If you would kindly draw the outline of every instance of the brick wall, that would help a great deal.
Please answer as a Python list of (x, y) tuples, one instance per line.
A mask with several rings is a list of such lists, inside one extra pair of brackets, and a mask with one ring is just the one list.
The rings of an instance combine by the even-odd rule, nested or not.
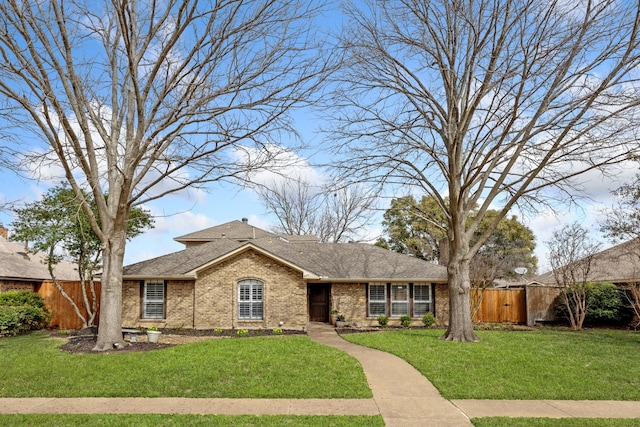
[[(196, 287), (195, 327), (203, 329), (219, 328), (245, 328), (249, 329), (268, 328), (302, 329), (306, 327), (308, 322), (307, 307), (307, 290), (301, 273), (253, 250), (247, 250), (204, 271), (200, 272)], [(263, 282), (263, 306), (264, 314), (262, 320), (238, 320), (238, 295), (237, 286), (238, 282), (246, 279), (254, 279)]]
[[(372, 318), (367, 316), (367, 283), (334, 283), (331, 290), (332, 306), (334, 302), (339, 311), (345, 315), (345, 319), (347, 323), (354, 322), (360, 326), (378, 326), (377, 317)], [(436, 321), (438, 326), (446, 326), (448, 323), (449, 303), (448, 288), (447, 284), (437, 284), (435, 287), (435, 313)], [(399, 319), (394, 317), (389, 319), (389, 325), (400, 325)], [(422, 326), (422, 318), (417, 318), (412, 320), (412, 325)]]
[(122, 327), (136, 327), (140, 322), (140, 281), (123, 281), (122, 290)]
[(435, 308), (436, 326), (443, 327), (448, 325), (449, 315), (449, 293), (447, 284), (436, 284), (435, 289)]
[(373, 323), (367, 317), (367, 287), (366, 283), (333, 283), (331, 290), (332, 305), (336, 304), (330, 308), (337, 308), (341, 314), (345, 315), (345, 321), (348, 323), (354, 322), (359, 325), (377, 325), (377, 321), (373, 318)]
[[(308, 321), (307, 285), (300, 272), (260, 253), (250, 249), (200, 272), (196, 281), (167, 281), (167, 318), (160, 322), (140, 320), (140, 281), (124, 281), (123, 286), (123, 326), (135, 326), (141, 324), (145, 326), (180, 327), (202, 329), (223, 328), (270, 329), (280, 327), (287, 329), (302, 329), (307, 327)], [(367, 318), (367, 283), (333, 283), (331, 289), (331, 309), (335, 305), (346, 318), (346, 322), (354, 322), (359, 325), (377, 325), (377, 318)], [(254, 279), (263, 282), (263, 320), (238, 320), (238, 282), (246, 279)], [(435, 286), (435, 312), (437, 324), (441, 326), (448, 324), (448, 286), (444, 284)], [(414, 324), (421, 324), (421, 319), (416, 319)]]
[(193, 328), (193, 297), (194, 281), (186, 281), (168, 280), (166, 290), (166, 318), (161, 320), (141, 319), (141, 290), (140, 281), (123, 281), (123, 308), (122, 321), (123, 327), (132, 327), (140, 325), (147, 327), (152, 326), (172, 328), (177, 328), (182, 327), (189, 328)]
[(0, 292), (15, 291), (27, 291), (34, 292), (37, 284), (33, 282), (18, 281), (6, 280), (0, 280)]

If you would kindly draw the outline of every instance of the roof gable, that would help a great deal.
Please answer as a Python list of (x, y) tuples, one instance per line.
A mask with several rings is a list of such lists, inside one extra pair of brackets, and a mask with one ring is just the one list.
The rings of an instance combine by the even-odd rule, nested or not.
[(247, 221), (237, 221), (237, 220), (205, 229), (174, 238), (174, 240), (184, 244), (194, 242), (201, 243), (224, 239), (228, 239), (240, 241), (246, 241), (258, 238), (276, 236), (274, 234), (256, 227), (249, 225)]
[[(269, 232), (253, 227), (258, 237), (243, 241), (226, 238), (215, 238), (208, 242), (188, 247), (181, 251), (124, 267), (124, 277), (196, 277), (198, 272), (245, 250), (254, 249), (276, 260), (302, 272), (305, 278), (317, 280), (369, 281), (370, 280), (447, 282), (447, 273), (445, 267), (412, 257), (387, 250), (369, 244), (359, 243), (320, 243), (306, 239), (293, 239), (289, 241)], [(222, 230), (247, 230), (248, 224), (235, 221), (227, 228), (224, 224), (213, 228), (214, 234)], [(203, 238), (212, 233), (210, 228), (200, 233), (192, 233), (192, 239)]]

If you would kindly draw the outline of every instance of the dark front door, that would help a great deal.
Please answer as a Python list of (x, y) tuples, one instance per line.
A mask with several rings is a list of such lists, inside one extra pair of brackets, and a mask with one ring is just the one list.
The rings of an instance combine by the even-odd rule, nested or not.
[(330, 300), (330, 290), (329, 285), (309, 285), (309, 313), (310, 321), (321, 322), (329, 322)]

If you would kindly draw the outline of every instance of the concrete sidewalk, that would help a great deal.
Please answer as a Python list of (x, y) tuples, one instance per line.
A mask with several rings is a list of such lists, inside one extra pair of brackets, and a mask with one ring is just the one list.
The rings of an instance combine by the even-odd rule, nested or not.
[(640, 418), (640, 402), (614, 401), (559, 401), (447, 400), (442, 397), (432, 384), (407, 362), (391, 354), (349, 343), (338, 336), (333, 328), (325, 324), (311, 324), (308, 334), (309, 338), (319, 343), (337, 348), (350, 354), (358, 360), (362, 366), (373, 394), (373, 399), (241, 399), (171, 398), (0, 398), (0, 413), (7, 414), (45, 413), (102, 414), (106, 413), (123, 414), (141, 414), (145, 413), (168, 414), (274, 415), (279, 414), (302, 415), (382, 415), (387, 426), (471, 426), (469, 418), (491, 417), (495, 416), (561, 418), (570, 417), (593, 418)]

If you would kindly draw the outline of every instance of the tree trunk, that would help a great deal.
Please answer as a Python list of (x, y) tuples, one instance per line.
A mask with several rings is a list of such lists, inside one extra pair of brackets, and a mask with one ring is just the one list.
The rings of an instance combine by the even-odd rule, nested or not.
[(98, 330), (98, 337), (96, 345), (93, 350), (100, 351), (112, 350), (115, 348), (123, 348), (125, 344), (122, 335), (122, 271), (126, 240), (126, 234), (124, 228), (113, 233), (104, 245), (103, 252), (103, 272), (101, 278), (100, 324)]
[(451, 260), (448, 266), (449, 306), (449, 324), (446, 333), (440, 338), (451, 341), (468, 342), (479, 342), (480, 340), (474, 331), (471, 317), (470, 302), (470, 287), (469, 261), (462, 257), (455, 255), (450, 258)]

